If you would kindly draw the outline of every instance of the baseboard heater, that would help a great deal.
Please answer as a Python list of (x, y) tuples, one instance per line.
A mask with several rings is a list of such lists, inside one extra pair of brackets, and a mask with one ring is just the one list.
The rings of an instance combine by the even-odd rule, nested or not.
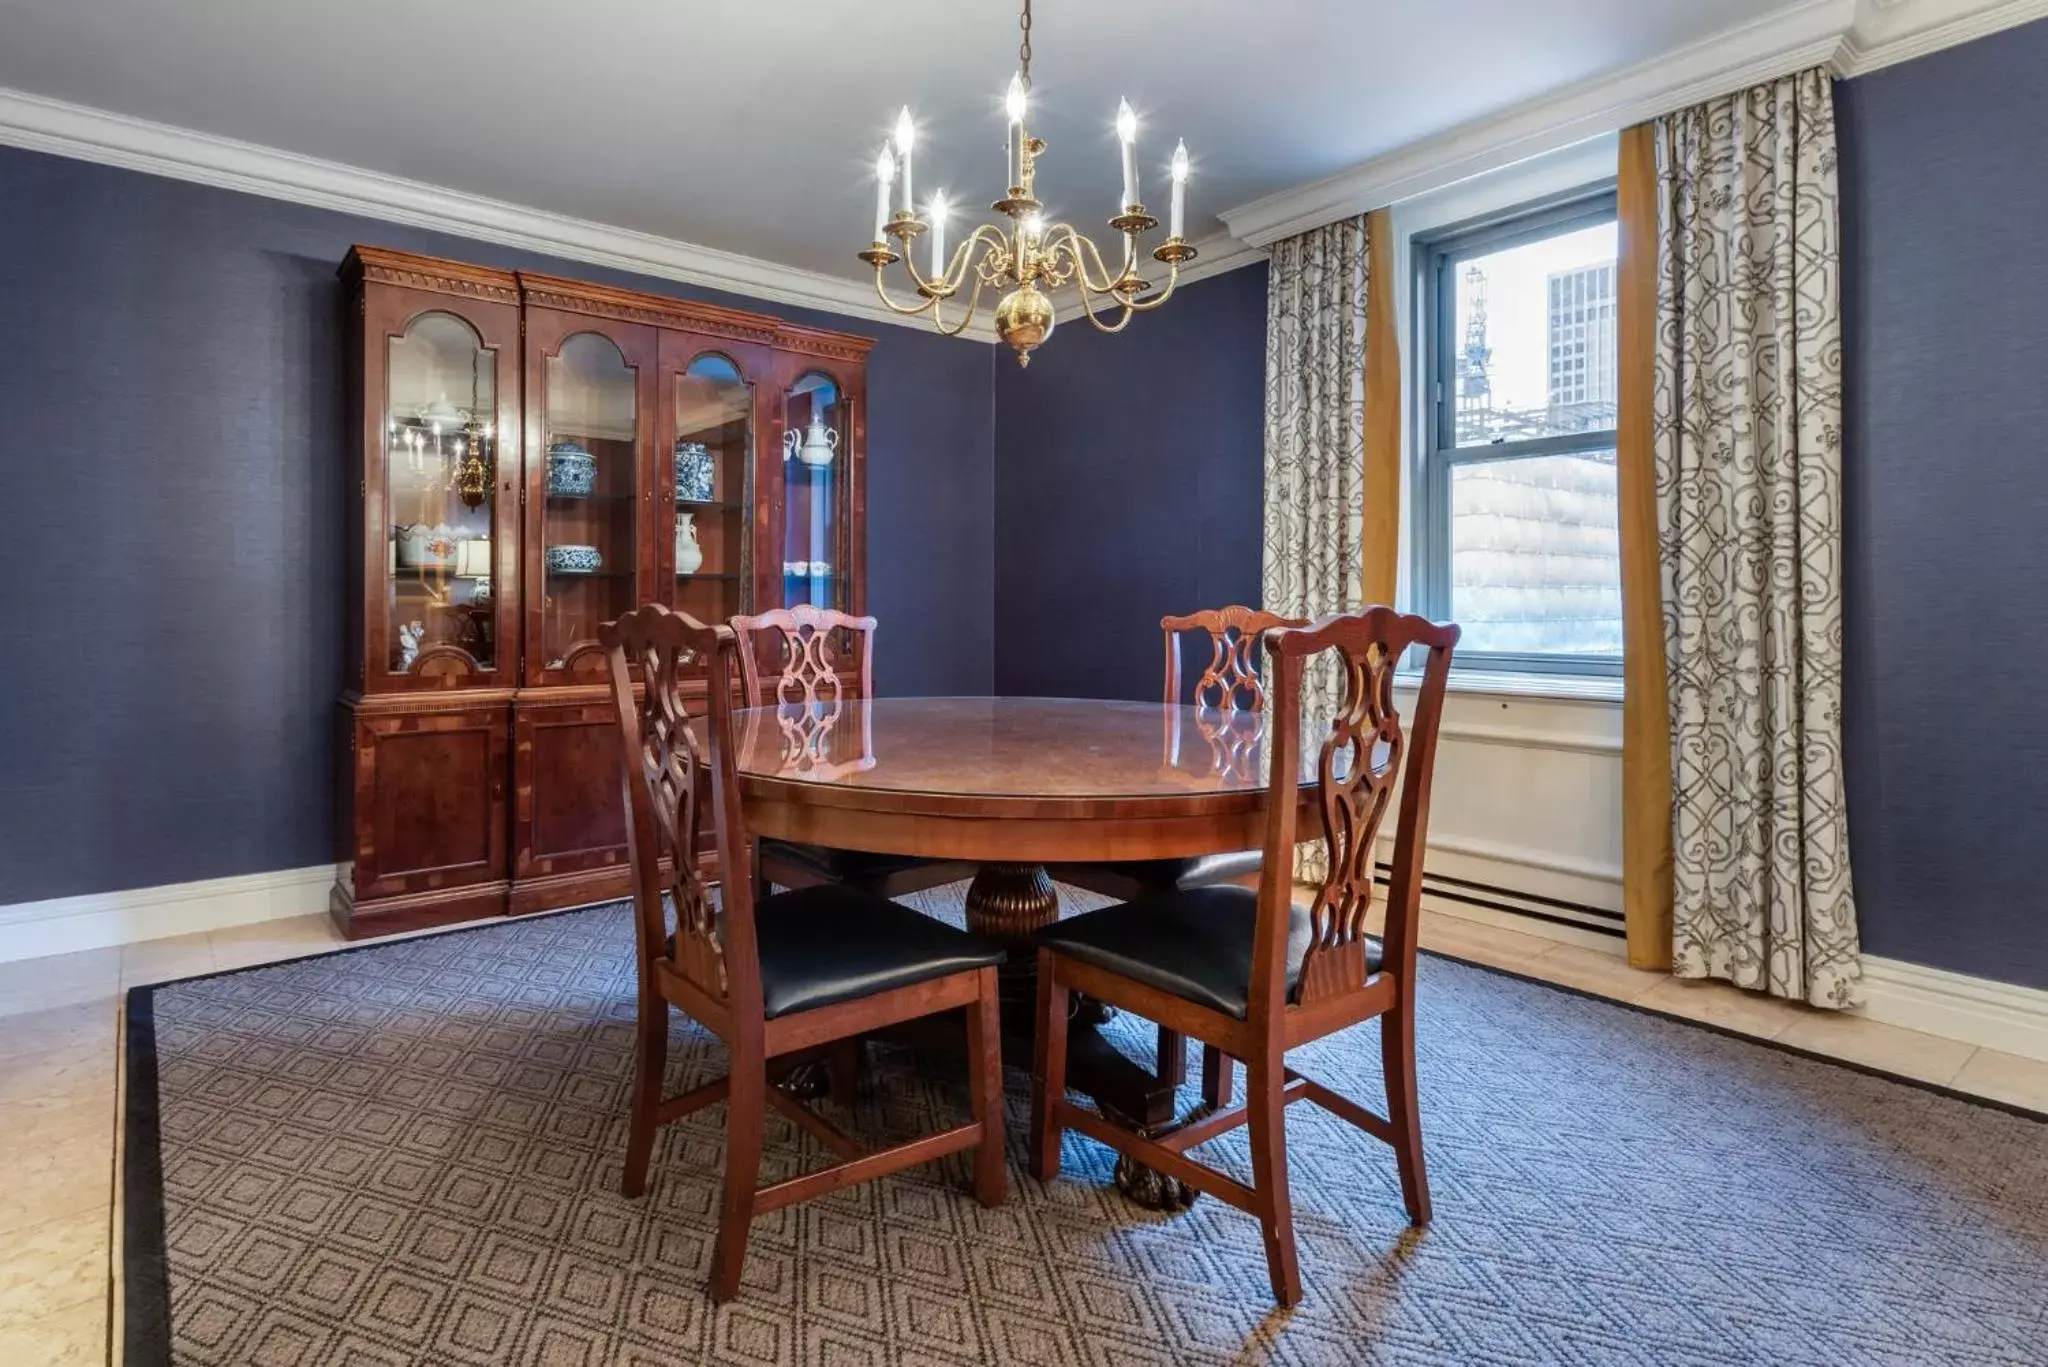
[[(1626, 935), (1622, 913), (1567, 900), (1513, 890), (1481, 882), (1424, 872), (1423, 893), (1436, 898), (1622, 938)], [(1392, 865), (1382, 861), (1378, 865), (1377, 882), (1388, 883)]]

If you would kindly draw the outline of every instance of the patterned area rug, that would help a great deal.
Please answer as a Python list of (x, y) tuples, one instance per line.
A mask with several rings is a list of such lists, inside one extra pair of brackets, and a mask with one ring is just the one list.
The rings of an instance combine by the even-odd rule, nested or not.
[[(953, 1160), (757, 1220), (741, 1298), (715, 1310), (706, 1296), (725, 1108), (712, 1107), (664, 1131), (645, 1200), (618, 1195), (632, 1039), (631, 922), (612, 905), (135, 991), (131, 999), (126, 1255), (128, 1366), (376, 1367), (417, 1364), (1111, 1364), (2041, 1364), (2048, 1344), (2048, 1132), (2035, 1120), (1439, 958), (1426, 958), (1420, 989), (1422, 1099), (1437, 1219), (1425, 1232), (1406, 1227), (1390, 1151), (1309, 1105), (1289, 1109), (1291, 1173), (1307, 1300), (1292, 1313), (1273, 1310), (1255, 1223), (1212, 1199), (1171, 1218), (1136, 1209), (1113, 1190), (1107, 1151), (1070, 1135), (1063, 1177), (1043, 1188), (1022, 1174), (1028, 1079), (1010, 1072), (1011, 1201), (986, 1212), (965, 1195), (966, 1166)], [(850, 1130), (880, 1139), (954, 1123), (966, 1113), (961, 1078), (944, 1064), (879, 1047)], [(1376, 1107), (1381, 1099), (1375, 1030), (1297, 1052), (1302, 1070)], [(678, 1018), (670, 1084), (677, 1091), (723, 1072), (720, 1047)], [(822, 1162), (811, 1140), (772, 1114), (764, 1180)], [(1240, 1173), (1249, 1168), (1240, 1131), (1201, 1152)], [(1149, 1030), (1121, 1021), (1133, 1052), (1149, 1047)]]

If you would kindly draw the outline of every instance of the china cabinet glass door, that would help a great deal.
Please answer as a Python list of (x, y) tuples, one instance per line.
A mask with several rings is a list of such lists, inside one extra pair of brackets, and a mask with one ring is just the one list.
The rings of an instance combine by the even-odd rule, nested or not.
[(541, 526), (543, 597), (540, 658), (545, 669), (561, 669), (577, 648), (596, 642), (599, 626), (635, 608), (639, 492), (637, 488), (638, 390), (636, 373), (616, 343), (601, 334), (582, 332), (569, 336), (545, 362), (544, 459), (544, 509)]
[(717, 622), (751, 609), (754, 445), (754, 389), (733, 359), (719, 353), (704, 353), (673, 377), (674, 606), (703, 622)]
[(846, 407), (839, 384), (829, 375), (814, 371), (801, 376), (786, 394), (783, 460), (785, 510), (782, 545), (783, 602), (787, 605), (807, 604), (844, 609), (847, 583), (845, 516)]
[(389, 532), (384, 648), (388, 671), (401, 674), (431, 670), (438, 659), (480, 674), (494, 669), (501, 643), (495, 639), (493, 596), (498, 549), (492, 541), (498, 455), (496, 354), (468, 323), (450, 312), (428, 311), (416, 317), (388, 343), (384, 459)]

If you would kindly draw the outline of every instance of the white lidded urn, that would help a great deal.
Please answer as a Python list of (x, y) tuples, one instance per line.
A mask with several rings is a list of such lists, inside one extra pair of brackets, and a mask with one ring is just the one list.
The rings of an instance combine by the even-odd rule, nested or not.
[(704, 556), (699, 542), (693, 513), (678, 513), (675, 535), (675, 568), (678, 575), (694, 574), (703, 564)]

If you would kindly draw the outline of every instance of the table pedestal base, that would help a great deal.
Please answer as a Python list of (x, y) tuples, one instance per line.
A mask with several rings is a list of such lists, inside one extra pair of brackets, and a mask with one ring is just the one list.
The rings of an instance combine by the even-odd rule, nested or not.
[[(1037, 962), (1031, 936), (1058, 919), (1058, 891), (1042, 865), (992, 864), (980, 866), (964, 901), (968, 929), (1011, 944), (1014, 950), (999, 974), (1003, 1002), (1004, 1052), (1013, 1063), (1033, 1058), (1037, 1020)], [(1155, 1137), (1175, 1127), (1176, 1087), (1132, 1061), (1098, 1032), (1114, 1014), (1112, 1008), (1077, 993), (1070, 996), (1067, 1079), (1069, 1087), (1093, 1099), (1099, 1108)], [(1133, 1201), (1153, 1210), (1185, 1210), (1195, 1195), (1186, 1185), (1131, 1159), (1120, 1157), (1116, 1167), (1116, 1185)]]

